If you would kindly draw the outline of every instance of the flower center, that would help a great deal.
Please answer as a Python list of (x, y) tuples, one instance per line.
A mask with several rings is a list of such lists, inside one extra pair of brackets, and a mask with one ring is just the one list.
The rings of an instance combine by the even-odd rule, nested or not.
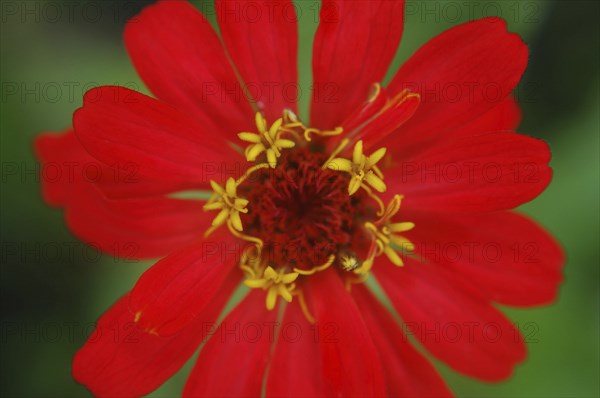
[(350, 245), (354, 237), (368, 245), (368, 235), (364, 233), (362, 226), (366, 220), (365, 213), (375, 214), (368, 200), (368, 196), (362, 193), (351, 198), (346, 191), (350, 180), (349, 175), (321, 167), (328, 157), (324, 154), (312, 151), (307, 147), (282, 154), (277, 169), (263, 169), (256, 173), (252, 181), (248, 181), (238, 188), (253, 205), (242, 218), (246, 233), (259, 238), (264, 242), (263, 255), (269, 264), (287, 264), (291, 269), (296, 268), (306, 270), (327, 261), (329, 256), (337, 253), (343, 248)]
[[(235, 236), (252, 244), (251, 249), (243, 255), (239, 266), (246, 276), (245, 284), (249, 287), (267, 290), (266, 303), (267, 309), (273, 309), (279, 296), (289, 302), (297, 295), (307, 318), (313, 320), (303, 298), (302, 287), (311, 276), (333, 266), (344, 278), (348, 286), (365, 280), (377, 256), (384, 254), (396, 265), (404, 265), (399, 253), (410, 253), (413, 249), (412, 243), (399, 234), (413, 228), (414, 224), (408, 222), (392, 223), (390, 219), (398, 213), (402, 197), (396, 194), (386, 207), (377, 194), (387, 191), (383, 173), (376, 164), (386, 155), (386, 148), (381, 148), (368, 155), (363, 154), (363, 141), (355, 142), (350, 158), (340, 157), (350, 142), (348, 137), (341, 139), (335, 148), (328, 150), (328, 140), (343, 133), (342, 127), (327, 131), (306, 127), (292, 111), (285, 110), (282, 117), (269, 126), (261, 113), (256, 114), (256, 132), (240, 132), (238, 137), (249, 144), (244, 153), (247, 161), (254, 163), (240, 179), (229, 178), (223, 185), (211, 180), (213, 195), (204, 207), (204, 211), (219, 210), (206, 234), (223, 225)], [(312, 140), (314, 136), (318, 137), (318, 145)]]

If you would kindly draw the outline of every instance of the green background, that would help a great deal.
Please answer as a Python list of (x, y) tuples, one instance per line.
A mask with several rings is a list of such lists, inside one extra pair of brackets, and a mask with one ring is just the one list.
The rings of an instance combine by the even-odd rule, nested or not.
[[(1, 234), (2, 242), (1, 291), (2, 323), (0, 332), (1, 376), (1, 397), (90, 396), (84, 387), (77, 385), (70, 376), (71, 359), (99, 315), (132, 286), (139, 274), (151, 264), (147, 262), (123, 262), (107, 256), (99, 257), (66, 229), (62, 211), (46, 207), (41, 198), (31, 140), (41, 131), (59, 131), (69, 126), (72, 112), (80, 106), (84, 88), (104, 84), (128, 85), (146, 91), (130, 64), (121, 37), (124, 21), (144, 3), (117, 1), (84, 2), (2, 1), (1, 56)], [(537, 200), (522, 207), (557, 237), (566, 251), (565, 279), (556, 304), (536, 309), (506, 309), (510, 317), (521, 325), (532, 322), (538, 325), (527, 359), (510, 380), (492, 385), (465, 378), (437, 363), (456, 396), (525, 397), (599, 397), (599, 131), (599, 7), (597, 1), (472, 1), (410, 2), (402, 44), (388, 76), (426, 40), (460, 22), (489, 15), (501, 15), (508, 21), (510, 30), (519, 33), (530, 46), (530, 64), (518, 91), (525, 117), (520, 132), (548, 140), (553, 152), (554, 181)], [(309, 92), (312, 37), (315, 29), (314, 1), (298, 1), (304, 12), (300, 20), (300, 74), (304, 92)], [(179, 395), (190, 363), (182, 371), (151, 395), (155, 396)], [(199, 8), (213, 9), (201, 2), (194, 2)], [(306, 112), (307, 99), (304, 95), (301, 109)], [(65, 3), (75, 4), (70, 15)], [(51, 7), (59, 6), (60, 16)]]

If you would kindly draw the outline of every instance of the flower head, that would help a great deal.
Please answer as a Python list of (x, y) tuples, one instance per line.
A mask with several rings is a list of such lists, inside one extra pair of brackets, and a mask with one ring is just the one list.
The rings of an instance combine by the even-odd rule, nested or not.
[[(297, 83), (297, 27), (290, 1), (275, 2), (280, 7), (268, 13), (269, 1), (255, 4), (269, 22), (231, 17), (242, 3), (226, 0), (218, 2), (221, 41), (205, 18), (186, 2), (162, 1), (145, 9), (125, 30), (125, 40), (134, 65), (157, 99), (120, 87), (99, 87), (85, 94), (83, 107), (74, 114), (74, 130), (59, 136), (43, 134), (35, 144), (43, 166), (54, 163), (96, 164), (102, 172), (135, 170), (135, 180), (109, 179), (44, 182), (44, 195), (49, 203), (66, 207), (68, 224), (77, 235), (108, 252), (135, 258), (160, 258), (98, 322), (98, 334), (75, 355), (73, 377), (98, 396), (137, 396), (149, 393), (177, 371), (206, 339), (183, 394), (189, 396), (335, 396), (450, 396), (450, 392), (429, 362), (407, 340), (403, 328), (374, 295), (367, 281), (374, 276), (416, 339), (432, 354), (459, 372), (484, 380), (505, 379), (526, 354), (521, 335), (491, 303), (531, 306), (552, 301), (561, 278), (562, 253), (550, 236), (528, 219), (509, 210), (542, 193), (551, 178), (549, 150), (544, 142), (515, 133), (520, 111), (510, 96), (527, 63), (527, 46), (496, 17), (453, 27), (418, 50), (383, 88), (380, 83), (401, 39), (403, 1), (325, 2), (314, 43), (311, 118), (297, 116), (297, 104), (285, 88)], [(475, 83), (470, 94), (452, 101), (429, 100), (430, 85)], [(281, 90), (254, 92), (251, 103), (230, 88), (277, 82)], [(230, 312), (220, 316), (233, 291), (242, 284), (250, 291)], [(427, 334), (450, 324), (459, 329), (457, 341)], [(533, 241), (538, 249), (535, 262), (511, 252)], [(212, 193), (206, 203), (172, 194), (201, 189)], [(491, 324), (500, 331), (495, 342), (470, 326)], [(497, 101), (490, 101), (484, 91), (492, 83), (501, 93)], [(519, 172), (523, 164), (535, 170), (534, 180)], [(132, 334), (109, 335), (106, 330), (120, 330), (128, 324)], [(123, 253), (122, 245), (133, 241), (137, 250)], [(297, 328), (297, 340), (290, 342), (290, 324)], [(322, 97), (334, 86), (335, 99)]]

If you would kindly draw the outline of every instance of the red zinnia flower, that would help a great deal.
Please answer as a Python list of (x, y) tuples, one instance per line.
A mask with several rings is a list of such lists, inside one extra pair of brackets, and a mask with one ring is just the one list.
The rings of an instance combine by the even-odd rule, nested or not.
[[(295, 96), (288, 93), (297, 81), (297, 28), (291, 2), (252, 2), (262, 19), (240, 17), (238, 2), (218, 1), (221, 41), (204, 17), (187, 3), (169, 1), (150, 6), (126, 26), (125, 43), (140, 75), (158, 100), (121, 87), (102, 87), (89, 91), (74, 118), (74, 130), (61, 135), (42, 135), (35, 144), (45, 170), (58, 167), (60, 178), (46, 178), (43, 189), (47, 202), (66, 208), (66, 221), (77, 235), (107, 252), (134, 258), (164, 257), (142, 275), (135, 287), (100, 319), (96, 332), (76, 355), (73, 367), (74, 378), (99, 396), (136, 396), (149, 393), (176, 372), (208, 336), (184, 391), (184, 396), (333, 395), (372, 396), (443, 396), (451, 394), (430, 363), (409, 342), (404, 332), (409, 332), (433, 355), (459, 372), (484, 380), (505, 379), (526, 354), (519, 332), (492, 304), (530, 306), (552, 302), (561, 278), (562, 252), (550, 236), (530, 220), (509, 210), (542, 193), (551, 179), (550, 154), (546, 143), (514, 132), (521, 115), (510, 95), (526, 67), (528, 51), (518, 36), (507, 33), (503, 20), (489, 18), (460, 25), (431, 40), (399, 69), (387, 88), (379, 85), (402, 37), (403, 1), (339, 1), (324, 2), (313, 51), (313, 89), (310, 124), (296, 117)], [(373, 274), (403, 320), (404, 329), (363, 282)], [(235, 287), (242, 282), (252, 290), (224, 319), (216, 330), (212, 330)], [(213, 196), (206, 202), (172, 196), (174, 192), (209, 189)], [(241, 92), (238, 75), (254, 97), (252, 105)], [(452, 100), (437, 95), (444, 89), (461, 89)]]

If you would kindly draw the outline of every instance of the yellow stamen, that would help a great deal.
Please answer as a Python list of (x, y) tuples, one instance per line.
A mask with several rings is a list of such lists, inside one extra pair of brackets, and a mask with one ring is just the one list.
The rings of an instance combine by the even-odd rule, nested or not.
[(301, 138), (296, 129), (301, 129), (303, 132), (302, 136), (306, 142), (312, 141), (311, 134), (317, 135), (323, 137), (329, 137), (342, 134), (344, 130), (342, 127), (336, 127), (332, 130), (321, 130), (319, 129), (306, 127), (299, 119), (297, 115), (291, 109), (284, 109), (283, 114), (283, 124), (279, 130), (292, 134), (298, 141)]
[(379, 208), (379, 209), (376, 214), (381, 217), (384, 214), (385, 210), (385, 206), (383, 202), (366, 184), (362, 184), (361, 187), (366, 191), (370, 198), (371, 198), (378, 204)]
[(385, 211), (380, 220), (378, 220), (378, 223), (386, 222), (390, 220), (390, 218), (397, 214), (401, 206), (401, 202), (403, 198), (403, 195), (394, 195), (394, 196), (388, 205)]
[(244, 284), (251, 288), (259, 288), (267, 291), (266, 300), (266, 306), (268, 310), (272, 310), (275, 306), (277, 297), (280, 296), (289, 303), (292, 299), (292, 293), (295, 288), (295, 281), (300, 274), (293, 272), (288, 272), (284, 269), (276, 270), (270, 266), (265, 266), (263, 259), (261, 257), (261, 248), (257, 246), (253, 248), (250, 252), (245, 252), (241, 260), (240, 268), (245, 272), (246, 278)]
[[(346, 147), (349, 142), (349, 139), (345, 138), (340, 143), (336, 148), (330, 155), (328, 159), (324, 163), (321, 168), (323, 170), (329, 167), (329, 165), (340, 152)], [(332, 169), (337, 170), (341, 170), (340, 167), (344, 167), (341, 165), (337, 165)]]
[[(277, 271), (269, 265), (263, 269), (261, 274), (260, 270), (255, 269), (251, 272), (247, 273), (247, 278), (244, 282), (245, 285), (251, 288), (260, 288), (267, 290), (266, 303), (267, 310), (272, 310), (275, 306), (277, 297), (280, 296), (287, 302), (291, 302), (292, 298), (292, 293), (295, 288), (295, 284), (294, 281), (298, 278), (299, 274), (295, 272), (287, 273), (282, 269)], [(245, 265), (242, 269), (249, 269)]]
[(420, 99), (420, 94), (413, 92), (412, 93), (409, 89), (405, 89), (392, 98), (388, 100), (386, 104), (382, 109), (379, 114), (384, 112), (386, 110), (393, 106), (397, 106), (403, 103), (409, 98), (416, 98)]
[(368, 278), (369, 273), (358, 274), (360, 275), (357, 277), (347, 277), (345, 280), (345, 286), (346, 290), (350, 293), (353, 285), (366, 282)]
[(341, 158), (334, 158), (326, 163), (326, 167), (333, 170), (347, 172), (351, 174), (351, 178), (348, 189), (349, 196), (357, 192), (364, 182), (374, 189), (379, 192), (385, 192), (387, 188), (383, 180), (383, 175), (376, 165), (384, 156), (386, 152), (386, 148), (381, 148), (375, 151), (369, 156), (364, 155), (363, 150), (363, 143), (361, 139), (356, 144), (353, 150), (352, 160)]
[(313, 128), (309, 128), (305, 129), (304, 133), (304, 137), (307, 142), (313, 141), (309, 135), (314, 134), (323, 137), (327, 137), (336, 136), (342, 134), (344, 130), (343, 128), (338, 126), (333, 130), (321, 130)]
[(309, 310), (302, 290), (298, 290), (294, 292), (297, 297), (298, 295), (298, 300), (300, 307), (302, 311), (309, 323), (313, 324), (317, 323), (314, 317)]
[(374, 244), (372, 246), (367, 259), (368, 267), (364, 267), (354, 272), (361, 273), (368, 272), (372, 264), (374, 258), (379, 255), (385, 254), (392, 263), (398, 266), (403, 266), (404, 264), (402, 259), (392, 245), (394, 245), (402, 252), (412, 252), (415, 248), (414, 244), (404, 237), (397, 234), (408, 231), (414, 228), (415, 224), (411, 222), (390, 223), (390, 219), (397, 214), (400, 208), (402, 197), (401, 195), (395, 195), (386, 208), (379, 220), (374, 223), (366, 222), (364, 226), (372, 235)]
[(367, 102), (371, 103), (380, 95), (381, 91), (381, 86), (379, 83), (375, 83), (371, 86), (370, 91), (368, 97)]
[(283, 123), (280, 129), (280, 133), (286, 133), (291, 134), (297, 143), (302, 141), (302, 135), (297, 131), (298, 129), (305, 130), (306, 128), (294, 112), (290, 109), (285, 108), (283, 112)]
[(283, 112), (283, 116), (284, 124), (286, 127), (293, 128), (300, 127), (304, 129), (305, 129), (305, 127), (301, 121), (299, 119), (295, 112), (288, 108), (285, 108)]
[(227, 181), (225, 187), (220, 186), (217, 182), (211, 180), (210, 183), (214, 192), (212, 196), (203, 208), (205, 211), (220, 210), (216, 217), (212, 220), (212, 227), (206, 233), (210, 233), (220, 226), (226, 223), (230, 223), (236, 231), (243, 231), (243, 227), (239, 213), (248, 213), (247, 207), (248, 200), (237, 197), (237, 183), (231, 176)]
[(335, 255), (330, 255), (327, 262), (319, 266), (314, 267), (308, 270), (303, 270), (298, 268), (294, 268), (293, 271), (301, 275), (309, 276), (322, 271), (328, 268), (332, 265), (335, 260)]
[(258, 170), (265, 168), (269, 168), (271, 166), (267, 163), (262, 163), (257, 165), (256, 165), (249, 168), (244, 174), (244, 175), (237, 180), (237, 184), (238, 186), (243, 182), (252, 174)]
[(268, 163), (271, 168), (275, 168), (277, 164), (277, 160), (281, 155), (281, 150), (292, 148), (297, 144), (293, 141), (288, 139), (281, 138), (281, 129), (283, 122), (282, 118), (278, 119), (267, 129), (267, 121), (261, 113), (257, 112), (255, 116), (255, 124), (259, 133), (249, 132), (242, 132), (238, 133), (238, 137), (243, 141), (251, 143), (245, 150), (245, 156), (248, 161), (255, 161), (258, 156), (265, 151)]
[(230, 226), (230, 232), (236, 237), (243, 240), (256, 244), (259, 249), (263, 249), (262, 248), (264, 244), (262, 240), (260, 238), (243, 234), (243, 233), (237, 231), (232, 227), (234, 226)]

